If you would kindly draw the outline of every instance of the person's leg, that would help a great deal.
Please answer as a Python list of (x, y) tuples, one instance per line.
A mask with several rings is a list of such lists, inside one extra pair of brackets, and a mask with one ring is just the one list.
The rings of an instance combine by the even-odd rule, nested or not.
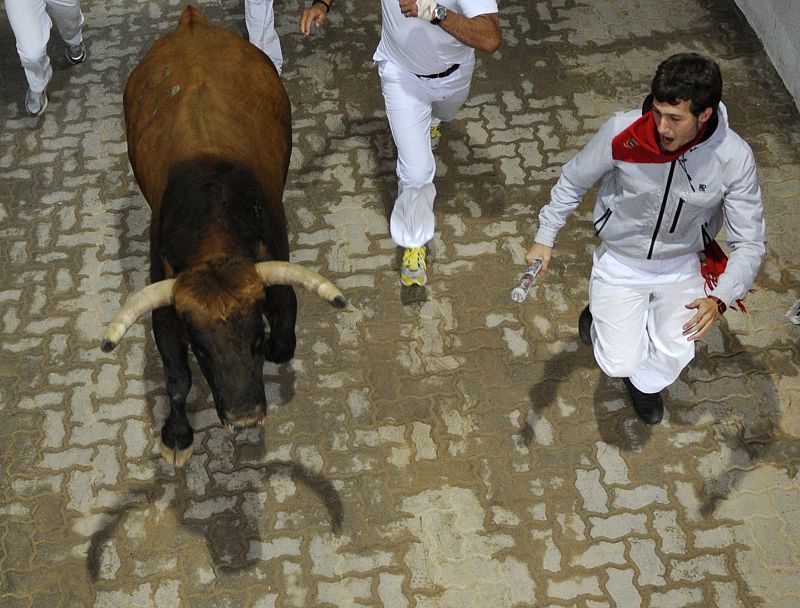
[(282, 69), (283, 59), (281, 46), (279, 38), (275, 30), (273, 0), (245, 0), (245, 21), (248, 33), (249, 41), (261, 50), (271, 59), (280, 75)]
[[(595, 253), (595, 261), (590, 282), (590, 309), (593, 316), (589, 330), (594, 347), (595, 359), (602, 370), (609, 376), (621, 378), (629, 393), (632, 406), (641, 420), (647, 424), (657, 424), (663, 417), (663, 401), (658, 393), (645, 393), (632, 384), (630, 377), (648, 357), (651, 349), (648, 328), (652, 298), (646, 275), (627, 265), (612, 255)], [(581, 328), (579, 322), (579, 331), (586, 333), (585, 328)]]
[(466, 101), (469, 94), (474, 67), (474, 61), (462, 65), (450, 75), (441, 79), (435, 79), (431, 81), (432, 86), (436, 87), (435, 99), (431, 105), (433, 119), (436, 124), (452, 120)]
[[(694, 343), (687, 340), (682, 334), (682, 326), (695, 312), (685, 308), (686, 304), (702, 295), (702, 283), (697, 256), (692, 254), (669, 260), (628, 260), (606, 251), (599, 261), (596, 252), (590, 292), (591, 309), (595, 316), (591, 330), (597, 361), (607, 374), (621, 376), (631, 396), (634, 408), (641, 419), (648, 424), (657, 424), (663, 418), (664, 406), (660, 394), (661, 390), (673, 382), (694, 355)], [(603, 286), (608, 282), (615, 290), (630, 289), (644, 296), (644, 302), (638, 306), (634, 320), (622, 323), (615, 330), (632, 332), (643, 340), (644, 344), (635, 347), (640, 361), (631, 368), (631, 355), (623, 356), (624, 365), (613, 366), (620, 361), (609, 360), (613, 354), (610, 347), (602, 350), (605, 327), (596, 317), (606, 315), (606, 309), (611, 310), (612, 316), (628, 316), (628, 304), (603, 291)], [(635, 348), (618, 343), (611, 345), (616, 349)]]
[(65, 43), (71, 46), (77, 46), (83, 42), (82, 29), (84, 22), (84, 16), (81, 10), (79, 0), (45, 0), (50, 11), (51, 11), (60, 34)]
[(603, 372), (610, 377), (624, 378), (630, 376), (647, 357), (648, 349), (647, 322), (650, 295), (647, 291), (640, 289), (632, 280), (631, 272), (608, 255), (600, 256), (596, 254), (589, 285), (589, 307), (593, 317), (591, 333), (595, 359)]
[(5, 6), (11, 27), (15, 35), (17, 51), (29, 85), (30, 91), (36, 95), (43, 95), (52, 76), (52, 68), (46, 50), (52, 23), (45, 10), (44, 0), (5, 0)]
[(432, 149), (437, 149), (441, 135), (441, 123), (452, 120), (465, 102), (469, 93), (474, 66), (474, 61), (461, 65), (454, 73), (445, 78), (433, 80), (430, 84), (436, 88), (436, 98), (432, 105), (432, 123), (430, 131), (430, 140)]
[(435, 161), (430, 147), (429, 136), (431, 121), (431, 105), (422, 86), (416, 82), (417, 76), (404, 73), (388, 62), (382, 62), (379, 71), (388, 121), (397, 150), (398, 195), (391, 215), (390, 230), (393, 240), (400, 246), (406, 248), (420, 248), (433, 237), (435, 225), (433, 205), (436, 192), (433, 182), (435, 174)]
[(646, 393), (657, 393), (673, 383), (695, 355), (695, 342), (689, 340), (683, 334), (682, 326), (696, 313), (696, 309), (687, 309), (685, 305), (698, 298), (703, 296), (703, 280), (698, 269), (693, 269), (691, 262), (684, 273), (685, 279), (664, 285), (654, 292), (651, 303), (647, 332), (650, 338), (649, 355), (630, 377), (632, 383), (640, 390)]

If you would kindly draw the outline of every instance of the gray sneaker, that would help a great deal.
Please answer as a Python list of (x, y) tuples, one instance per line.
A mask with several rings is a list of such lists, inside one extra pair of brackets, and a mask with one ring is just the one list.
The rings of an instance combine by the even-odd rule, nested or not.
[(36, 117), (40, 115), (45, 109), (48, 103), (47, 92), (35, 93), (30, 89), (27, 90), (25, 101), (25, 106), (27, 111), (31, 116)]
[(78, 64), (84, 62), (86, 55), (86, 50), (85, 43), (82, 41), (75, 45), (67, 44), (65, 54), (68, 61), (72, 64)]

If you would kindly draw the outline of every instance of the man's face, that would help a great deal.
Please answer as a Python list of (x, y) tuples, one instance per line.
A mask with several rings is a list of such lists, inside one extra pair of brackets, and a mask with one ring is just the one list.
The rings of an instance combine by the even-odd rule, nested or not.
[(681, 148), (693, 140), (704, 124), (710, 117), (713, 109), (707, 107), (698, 117), (691, 113), (691, 101), (681, 101), (676, 105), (655, 100), (652, 109), (659, 138), (659, 144), (663, 151), (673, 152)]

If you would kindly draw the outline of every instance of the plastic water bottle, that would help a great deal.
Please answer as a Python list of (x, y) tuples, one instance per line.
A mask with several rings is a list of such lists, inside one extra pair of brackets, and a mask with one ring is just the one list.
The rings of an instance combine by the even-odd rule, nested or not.
[(525, 300), (530, 289), (534, 282), (536, 277), (542, 266), (542, 259), (535, 259), (532, 263), (522, 275), (517, 286), (512, 290), (511, 295), (512, 300), (519, 303)]

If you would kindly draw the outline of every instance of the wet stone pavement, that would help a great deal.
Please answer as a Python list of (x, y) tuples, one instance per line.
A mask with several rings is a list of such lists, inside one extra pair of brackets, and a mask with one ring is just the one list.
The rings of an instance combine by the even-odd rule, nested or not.
[[(340, 312), (301, 292), (296, 358), (288, 365), (264, 367), (270, 417), (264, 430), (225, 434), (197, 367), (189, 407), (196, 432), (194, 455), (179, 471), (158, 456), (159, 429), (167, 411), (162, 369), (147, 318), (135, 326), (114, 353), (100, 352), (100, 334), (122, 300), (147, 283), (148, 209), (128, 167), (121, 103), (125, 78), (154, 39), (176, 23), (183, 1), (84, 0), (88, 61), (68, 67), (55, 32), (50, 49), (55, 68), (47, 112), (38, 120), (23, 115), (24, 79), (4, 12), (0, 17), (0, 602), (3, 607), (324, 607), (795, 608), (800, 605), (800, 396), (798, 331), (783, 315), (800, 294), (796, 203), (800, 194), (800, 114), (732, 0), (506, 0), (501, 3), (502, 50), (479, 58), (471, 98), (455, 120), (445, 126), (437, 155), (437, 230), (429, 290), (405, 293), (399, 288), (397, 251), (388, 235), (387, 220), (395, 191), (394, 153), (371, 57), (380, 28), (376, 1), (338, 0), (325, 30), (305, 41), (297, 32), (298, 2), (277, 2), (276, 11), (286, 59), (284, 78), (293, 106), (294, 149), (285, 197), (294, 260), (335, 279), (351, 303)], [(538, 211), (562, 166), (613, 110), (639, 106), (658, 61), (683, 49), (708, 53), (722, 65), (732, 126), (754, 147), (765, 200), (769, 249), (746, 314), (730, 312), (699, 349), (695, 362), (668, 391), (666, 420), (654, 429), (642, 426), (628, 405), (621, 382), (603, 377), (577, 336), (576, 319), (586, 300), (593, 238), (589, 203), (579, 209), (559, 238), (552, 273), (521, 306), (509, 300)], [(244, 33), (241, 8), (236, 0), (199, 1), (210, 19)]]

